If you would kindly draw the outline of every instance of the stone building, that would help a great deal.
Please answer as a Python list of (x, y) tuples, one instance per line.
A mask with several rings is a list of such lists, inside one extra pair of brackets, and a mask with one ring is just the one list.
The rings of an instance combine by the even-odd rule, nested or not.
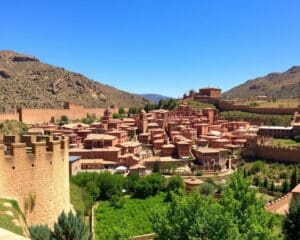
[(66, 212), (70, 211), (69, 173), (68, 148), (68, 139), (63, 137), (43, 139), (39, 139), (35, 136), (27, 137), (27, 142), (20, 142), (20, 138), (16, 137), (4, 138), (4, 144), (0, 144), (0, 181), (1, 197), (16, 199), (26, 219), (27, 225), (42, 224), (47, 224), (52, 227), (58, 216), (63, 210)]

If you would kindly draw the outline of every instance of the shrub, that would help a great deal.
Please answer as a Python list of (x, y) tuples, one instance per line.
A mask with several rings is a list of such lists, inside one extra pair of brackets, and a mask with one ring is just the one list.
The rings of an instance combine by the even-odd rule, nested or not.
[(47, 225), (37, 225), (29, 227), (30, 238), (33, 240), (50, 240), (51, 238), (51, 231), (48, 227)]
[(300, 142), (300, 135), (296, 135), (295, 137), (294, 135), (294, 139), (296, 142)]
[(118, 209), (123, 208), (125, 201), (123, 197), (115, 195), (113, 195), (110, 200), (110, 204), (113, 208)]
[(152, 191), (152, 187), (150, 183), (144, 179), (142, 179), (138, 181), (135, 187), (133, 197), (138, 198), (144, 199), (150, 196), (151, 196), (153, 189)]
[(209, 196), (207, 195), (212, 195), (214, 191), (214, 185), (210, 183), (206, 182), (200, 185), (200, 189), (199, 189), (201, 194), (205, 195)]

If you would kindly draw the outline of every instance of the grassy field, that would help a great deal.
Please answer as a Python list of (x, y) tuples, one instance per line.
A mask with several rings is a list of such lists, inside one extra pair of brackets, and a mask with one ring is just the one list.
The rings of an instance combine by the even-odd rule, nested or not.
[(88, 210), (92, 203), (92, 201), (89, 196), (87, 196), (86, 190), (76, 185), (70, 181), (70, 199), (71, 203), (78, 214), (83, 217), (84, 215), (88, 215)]
[(153, 197), (150, 197), (144, 200), (139, 199), (125, 198), (124, 207), (117, 209), (111, 206), (109, 202), (100, 202), (98, 208), (94, 210), (95, 218), (95, 234), (97, 240), (116, 239), (127, 239), (132, 236), (150, 233), (152, 232), (150, 220), (150, 217), (154, 208), (159, 207), (164, 205), (164, 194), (159, 194)]
[(295, 108), (300, 104), (300, 100), (298, 99), (279, 99), (275, 101), (264, 101), (258, 100), (242, 102), (242, 104), (244, 104), (255, 107), (262, 108)]
[(300, 142), (297, 142), (291, 139), (272, 139), (272, 145), (277, 146), (300, 146)]
[[(19, 208), (17, 203), (14, 200), (0, 199), (0, 227), (20, 235), (24, 235), (24, 233), (22, 228), (20, 225), (19, 217), (21, 217), (21, 212)], [(11, 206), (5, 206), (5, 204), (9, 204)], [(10, 216), (8, 213), (9, 211), (11, 214)]]
[(187, 104), (193, 108), (197, 110), (198, 110), (205, 108), (214, 108), (216, 107), (212, 104), (206, 103), (195, 101), (188, 101)]

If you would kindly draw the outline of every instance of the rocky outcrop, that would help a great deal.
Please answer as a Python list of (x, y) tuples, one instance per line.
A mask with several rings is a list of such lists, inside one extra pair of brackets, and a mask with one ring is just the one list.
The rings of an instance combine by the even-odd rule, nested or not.
[(11, 76), (10, 75), (6, 70), (0, 69), (0, 77), (5, 78), (10, 78)]

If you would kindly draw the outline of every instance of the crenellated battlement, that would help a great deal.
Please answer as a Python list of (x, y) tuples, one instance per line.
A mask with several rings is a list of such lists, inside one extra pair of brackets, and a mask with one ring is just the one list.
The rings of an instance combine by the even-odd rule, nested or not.
[[(0, 145), (1, 146), (0, 151), (2, 150), (4, 151), (4, 155), (8, 156), (9, 155), (13, 156), (17, 153), (35, 154), (37, 151), (41, 153), (45, 153), (54, 152), (62, 150), (68, 150), (68, 137), (64, 136), (55, 136), (37, 135), (39, 136), (33, 135), (25, 135), (21, 136), (13, 135), (5, 135), (3, 138), (3, 144)], [(1, 152), (0, 155), (1, 157)]]
[[(29, 225), (34, 224), (47, 224), (52, 225), (62, 210), (69, 211), (70, 207), (69, 192), (68, 157), (68, 137), (38, 136), (25, 135), (20, 137), (11, 135), (3, 137), (3, 144), (0, 144), (0, 184), (1, 194), (7, 196), (17, 199)], [(35, 210), (27, 212), (24, 204), (30, 193), (36, 196)]]

